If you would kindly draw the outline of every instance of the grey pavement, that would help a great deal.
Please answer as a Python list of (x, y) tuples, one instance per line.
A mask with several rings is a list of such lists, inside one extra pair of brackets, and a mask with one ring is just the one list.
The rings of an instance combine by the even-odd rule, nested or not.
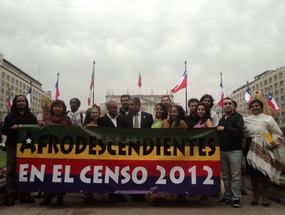
[(40, 199), (36, 199), (36, 204), (22, 204), (17, 201), (16, 205), (12, 207), (8, 207), (4, 205), (0, 207), (0, 214), (3, 215), (67, 215), (87, 215), (92, 214), (105, 215), (129, 215), (127, 214), (136, 215), (153, 215), (157, 214), (166, 215), (172, 214), (185, 215), (189, 214), (202, 215), (238, 215), (242, 214), (259, 215), (284, 215), (285, 205), (274, 201), (270, 201), (270, 207), (262, 207), (262, 201), (259, 202), (259, 205), (255, 206), (250, 205), (252, 194), (249, 190), (246, 195), (242, 196), (241, 201), (241, 208), (233, 208), (231, 204), (223, 205), (217, 205), (219, 198), (212, 198), (211, 196), (209, 205), (202, 205), (196, 204), (199, 196), (193, 197), (187, 197), (187, 203), (183, 204), (178, 204), (173, 201), (166, 201), (160, 204), (155, 204), (150, 200), (143, 202), (131, 202), (129, 196), (127, 197), (130, 202), (109, 204), (106, 203), (107, 196), (98, 194), (95, 195), (96, 200), (93, 202), (87, 202), (81, 198), (83, 194), (77, 193), (67, 193), (64, 198), (65, 202), (65, 206), (59, 207), (55, 206), (55, 199), (53, 199), (53, 203), (48, 206), (39, 206)]

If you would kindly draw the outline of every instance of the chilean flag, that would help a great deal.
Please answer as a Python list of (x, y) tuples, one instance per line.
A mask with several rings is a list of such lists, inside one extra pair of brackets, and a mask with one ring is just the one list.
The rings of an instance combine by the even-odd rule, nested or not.
[(91, 102), (92, 93), (94, 88), (94, 83), (95, 69), (95, 60), (93, 63), (93, 68), (91, 78), (90, 87), (88, 99), (88, 106), (90, 106)]
[(59, 100), (58, 99), (60, 95), (59, 88), (59, 72), (57, 75), (57, 81), (55, 87), (56, 88), (55, 91), (55, 100)]
[(10, 95), (10, 91), (9, 89), (9, 94), (7, 98), (7, 104), (8, 112), (11, 112), (12, 104), (13, 103)]
[(223, 101), (224, 97), (223, 86), (222, 79), (221, 77), (220, 88), (218, 92), (217, 99), (218, 102), (217, 103), (218, 106), (222, 107), (223, 105)]
[(182, 89), (186, 88), (187, 86), (187, 71), (186, 69), (183, 75), (182, 79), (179, 84), (174, 87), (171, 91), (173, 92), (171, 93), (175, 93)]
[(32, 93), (31, 87), (30, 87), (26, 96), (26, 97), (28, 101), (28, 108), (31, 108), (31, 104), (32, 100), (31, 91)]
[(249, 104), (251, 101), (251, 92), (249, 87), (247, 84), (247, 87), (245, 95), (245, 101)]
[(270, 92), (268, 96), (268, 101), (267, 102), (269, 106), (273, 108), (277, 113), (280, 109), (278, 105), (272, 96), (272, 95)]
[(142, 86), (142, 78), (140, 73), (139, 72), (138, 83), (138, 87), (141, 88)]

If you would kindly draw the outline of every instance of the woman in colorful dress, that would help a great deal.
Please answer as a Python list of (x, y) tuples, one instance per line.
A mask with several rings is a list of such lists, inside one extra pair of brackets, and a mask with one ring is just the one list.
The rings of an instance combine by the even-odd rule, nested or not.
[(264, 104), (259, 100), (253, 100), (250, 104), (250, 109), (252, 114), (244, 119), (245, 125), (244, 135), (247, 137), (251, 137), (251, 142), (247, 146), (247, 174), (251, 176), (251, 181), (253, 192), (253, 198), (251, 203), (252, 207), (258, 204), (259, 196), (258, 187), (260, 181), (263, 189), (262, 196), (263, 206), (267, 207), (270, 205), (268, 197), (268, 192), (270, 181), (274, 182), (279, 184), (279, 180), (282, 169), (282, 164), (285, 160), (285, 150), (284, 137), (282, 132), (278, 125), (272, 116), (267, 115), (263, 113)]

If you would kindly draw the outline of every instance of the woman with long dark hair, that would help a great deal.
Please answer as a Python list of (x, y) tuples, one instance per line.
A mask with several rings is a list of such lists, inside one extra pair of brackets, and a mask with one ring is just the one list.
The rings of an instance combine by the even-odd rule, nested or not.
[[(17, 184), (16, 161), (16, 154), (17, 138), (18, 130), (21, 124), (37, 124), (37, 120), (35, 116), (31, 113), (28, 107), (28, 102), (27, 98), (23, 95), (18, 95), (14, 98), (12, 106), (11, 111), (5, 118), (4, 123), (2, 130), (2, 134), (7, 135), (6, 144), (5, 142), (6, 150), (7, 167), (6, 184), (6, 206), (13, 206), (17, 198)], [(19, 193), (20, 201), (22, 203), (33, 203), (35, 202), (34, 198), (30, 196), (30, 193)]]

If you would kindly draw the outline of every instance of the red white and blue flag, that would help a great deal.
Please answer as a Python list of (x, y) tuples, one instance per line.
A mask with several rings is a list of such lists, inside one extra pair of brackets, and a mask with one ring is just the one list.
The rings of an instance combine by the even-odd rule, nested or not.
[(59, 100), (58, 99), (60, 95), (59, 86), (59, 72), (57, 75), (57, 81), (55, 87), (55, 100)]
[(220, 86), (216, 99), (217, 97), (217, 105), (221, 107), (223, 106), (224, 93), (223, 90), (222, 75), (221, 78)]
[(249, 104), (251, 101), (251, 92), (248, 84), (247, 83), (247, 87), (245, 95), (245, 101)]
[(13, 103), (11, 97), (10, 89), (9, 88), (7, 99), (7, 104), (8, 112), (11, 112), (12, 104)]
[(138, 87), (141, 88), (142, 86), (142, 78), (140, 73), (139, 72), (138, 83)]
[(267, 102), (269, 106), (273, 108), (277, 113), (280, 109), (278, 105), (273, 97), (271, 93), (269, 93), (268, 97), (268, 101)]
[(95, 60), (93, 63), (93, 68), (91, 77), (90, 88), (88, 100), (88, 106), (90, 106), (91, 102), (92, 92), (94, 88), (94, 83), (95, 69)]
[(27, 93), (26, 97), (28, 101), (28, 108), (31, 108), (32, 99), (31, 92), (32, 92), (31, 87), (30, 87)]
[(185, 70), (185, 73), (184, 71), (183, 76), (179, 84), (178, 84), (171, 90), (173, 94), (174, 93), (175, 93), (182, 89), (186, 88), (187, 86), (187, 70)]

